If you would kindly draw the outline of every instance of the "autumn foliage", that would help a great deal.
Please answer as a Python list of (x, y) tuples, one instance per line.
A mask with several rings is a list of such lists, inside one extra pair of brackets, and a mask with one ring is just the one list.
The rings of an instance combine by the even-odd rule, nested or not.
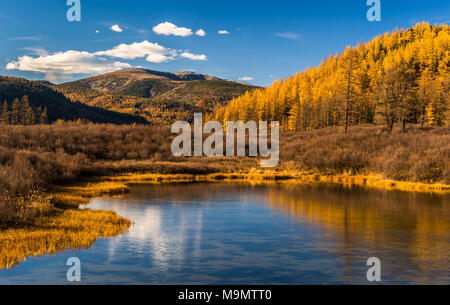
[(354, 47), (348, 47), (340, 55), (336, 54), (324, 59), (318, 67), (309, 68), (303, 72), (280, 81), (275, 81), (272, 87), (257, 90), (232, 100), (228, 105), (218, 108), (210, 118), (223, 122), (240, 120), (269, 121), (279, 121), (284, 130), (295, 131), (309, 130), (333, 126), (345, 126), (346, 133), (349, 126), (361, 124), (382, 124), (391, 130), (395, 124), (400, 124), (404, 127), (409, 123), (417, 123), (422, 125), (439, 126), (448, 125), (450, 121), (449, 106), (450, 78), (450, 27), (444, 24), (439, 26), (421, 23), (408, 30), (399, 30), (376, 37), (370, 43), (361, 43)]

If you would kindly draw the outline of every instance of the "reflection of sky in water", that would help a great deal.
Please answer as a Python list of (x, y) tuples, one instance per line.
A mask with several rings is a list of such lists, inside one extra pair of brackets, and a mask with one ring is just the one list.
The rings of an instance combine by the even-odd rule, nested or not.
[(66, 258), (73, 256), (81, 258), (83, 284), (113, 284), (117, 283), (152, 284), (300, 284), (367, 283), (365, 277), (367, 269), (365, 262), (369, 256), (379, 256), (383, 261), (383, 281), (398, 283), (448, 283), (449, 234), (448, 209), (448, 197), (420, 197), (389, 192), (349, 191), (338, 188), (317, 189), (297, 186), (252, 187), (247, 185), (196, 184), (184, 185), (136, 186), (125, 199), (96, 199), (91, 201), (90, 209), (111, 209), (135, 221), (128, 233), (113, 239), (98, 241), (91, 249), (29, 260), (13, 270), (0, 272), (0, 283), (42, 283), (65, 284)]
[[(126, 215), (136, 222), (125, 237), (116, 238), (109, 241), (108, 246), (109, 259), (113, 261), (116, 256), (116, 252), (120, 253), (120, 249), (126, 243), (129, 251), (134, 253), (135, 257), (151, 261), (154, 267), (162, 272), (167, 271), (174, 262), (182, 262), (185, 255), (186, 242), (192, 242), (195, 256), (199, 256), (201, 238), (202, 222), (202, 211), (200, 210), (190, 213), (181, 213), (176, 209), (171, 209), (163, 211), (159, 207), (129, 203), (127, 209), (132, 208), (136, 210), (131, 213), (120, 213), (120, 209), (121, 202), (109, 204), (108, 209), (118, 210), (121, 215)], [(102, 207), (102, 199), (99, 206), (95, 200), (90, 204), (93, 209)], [(188, 230), (192, 237), (186, 236)]]

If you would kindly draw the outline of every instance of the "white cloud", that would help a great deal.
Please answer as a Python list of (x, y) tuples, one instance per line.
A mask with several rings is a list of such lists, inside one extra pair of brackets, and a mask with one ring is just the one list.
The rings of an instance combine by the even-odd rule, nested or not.
[(218, 34), (222, 35), (226, 35), (230, 34), (228, 31), (224, 30), (220, 30), (219, 29)]
[(293, 40), (297, 40), (301, 38), (301, 35), (296, 33), (286, 32), (284, 33), (275, 33), (275, 35), (279, 37)]
[(142, 42), (137, 42), (130, 44), (120, 44), (109, 50), (100, 51), (93, 53), (85, 51), (77, 51), (71, 50), (49, 54), (44, 49), (38, 48), (26, 48), (26, 50), (36, 53), (37, 57), (27, 56), (19, 57), (17, 61), (12, 61), (7, 64), (6, 69), (11, 70), (30, 71), (44, 73), (47, 80), (54, 82), (71, 79), (73, 75), (82, 74), (102, 74), (132, 67), (129, 63), (116, 61), (106, 58), (107, 57), (118, 58), (128, 60), (133, 60), (139, 58), (145, 58), (147, 62), (156, 63), (161, 63), (176, 59), (178, 57), (185, 58), (197, 61), (207, 61), (207, 55), (198, 55), (187, 52), (177, 51), (146, 40)]
[(187, 58), (192, 60), (201, 61), (205, 61), (207, 60), (207, 56), (205, 55), (198, 55), (187, 52), (184, 52), (180, 54), (180, 57)]
[(193, 31), (190, 29), (183, 27), (179, 27), (169, 22), (165, 22), (157, 25), (158, 26), (153, 27), (153, 31), (157, 34), (160, 35), (164, 35), (168, 36), (171, 35), (185, 37), (193, 35)]
[(96, 35), (97, 34), (101, 32), (98, 30), (95, 31)]
[(130, 44), (122, 44), (117, 46), (112, 49), (104, 51), (96, 52), (95, 55), (103, 56), (104, 55), (124, 59), (133, 59), (146, 57), (147, 61), (155, 63), (160, 63), (169, 61), (175, 59), (177, 52), (174, 50), (167, 48), (156, 43), (152, 43), (146, 40), (142, 42), (137, 42)]
[(198, 36), (203, 37), (207, 34), (206, 33), (203, 29), (199, 29), (195, 34)]
[(147, 56), (146, 59), (148, 62), (157, 63), (161, 63), (169, 61), (174, 59), (174, 57), (170, 57), (165, 55), (157, 54), (151, 54)]
[(111, 28), (112, 31), (119, 32), (123, 32), (123, 30), (120, 26), (116, 24), (117, 25), (113, 25)]
[(31, 71), (44, 73), (47, 80), (57, 82), (62, 79), (66, 79), (75, 74), (102, 74), (119, 70), (125, 68), (131, 67), (128, 63), (116, 62), (112, 62), (88, 52), (82, 51), (76, 51), (71, 50), (63, 52), (58, 52), (51, 55), (35, 57), (25, 56), (19, 57), (17, 61), (14, 61), (7, 64), (6, 69), (10, 70)]
[(255, 79), (253, 77), (243, 76), (245, 77), (240, 77), (239, 80), (242, 81), (251, 81)]

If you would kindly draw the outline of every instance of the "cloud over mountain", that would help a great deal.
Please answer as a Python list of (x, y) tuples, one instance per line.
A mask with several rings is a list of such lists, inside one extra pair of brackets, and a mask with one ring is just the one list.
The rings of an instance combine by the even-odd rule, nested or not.
[(187, 58), (192, 60), (201, 61), (205, 61), (207, 60), (207, 56), (205, 55), (198, 55), (187, 52), (184, 52), (180, 54), (180, 57)]
[(168, 62), (166, 61), (174, 60), (177, 54), (175, 50), (170, 49), (160, 45), (157, 43), (152, 43), (146, 40), (142, 42), (137, 42), (130, 44), (121, 44), (109, 50), (97, 52), (94, 54), (100, 56), (104, 55), (123, 59), (133, 59), (146, 57), (146, 61), (157, 63)]
[(89, 52), (69, 50), (64, 52), (58, 52), (51, 55), (35, 57), (25, 56), (19, 57), (17, 61), (14, 61), (7, 64), (6, 68), (10, 70), (31, 71), (44, 73), (47, 79), (51, 81), (57, 82), (62, 79), (66, 79), (75, 74), (101, 74), (116, 71), (125, 68), (131, 67), (131, 65), (127, 63), (109, 61)]
[(44, 50), (40, 50), (38, 57), (26, 56), (19, 57), (16, 61), (9, 62), (5, 68), (9, 70), (30, 71), (44, 73), (46, 79), (55, 82), (70, 79), (72, 75), (83, 74), (102, 74), (119, 70), (125, 68), (131, 67), (131, 64), (125, 62), (115, 61), (111, 58), (118, 58), (124, 60), (133, 60), (141, 58), (152, 63), (162, 63), (174, 60), (178, 57), (190, 59), (196, 61), (207, 61), (207, 55), (199, 55), (186, 52), (179, 54), (176, 50), (165, 47), (157, 43), (153, 43), (146, 40), (141, 42), (136, 42), (129, 44), (121, 44), (116, 46), (111, 49), (92, 53), (91, 52), (70, 50), (49, 54)]
[(239, 80), (242, 81), (251, 81), (255, 79), (253, 77), (243, 76), (245, 77), (240, 77)]

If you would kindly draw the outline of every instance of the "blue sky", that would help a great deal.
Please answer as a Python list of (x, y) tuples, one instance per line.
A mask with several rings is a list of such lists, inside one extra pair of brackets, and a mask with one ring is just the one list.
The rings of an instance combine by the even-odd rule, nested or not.
[[(366, 17), (367, 9), (366, 0), (314, 1), (242, 1), (226, 0), (192, 1), (81, 0), (81, 22), (68, 22), (66, 0), (1, 0), (0, 5), (0, 74), (61, 82), (128, 67), (140, 67), (162, 71), (190, 70), (233, 80), (245, 80), (250, 83), (263, 86), (270, 85), (276, 78), (282, 78), (303, 70), (308, 66), (316, 65), (329, 54), (339, 52), (348, 45), (354, 45), (361, 41), (368, 41), (377, 35), (397, 28), (407, 28), (420, 21), (428, 21), (432, 23), (450, 23), (450, 0), (381, 0), (381, 22), (369, 22)], [(204, 36), (195, 35), (200, 28), (205, 32)], [(221, 29), (229, 34), (218, 34)], [(116, 32), (110, 28), (115, 25)]]

